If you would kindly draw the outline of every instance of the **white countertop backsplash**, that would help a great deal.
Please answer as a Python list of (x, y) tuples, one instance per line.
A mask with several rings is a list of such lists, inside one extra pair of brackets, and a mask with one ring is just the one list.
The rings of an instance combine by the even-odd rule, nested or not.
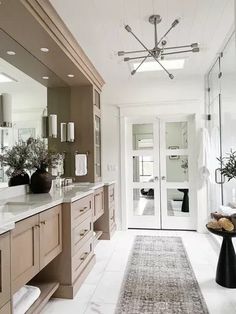
[(15, 223), (21, 220), (31, 216), (39, 213), (50, 208), (63, 203), (69, 203), (73, 202), (93, 193), (95, 189), (102, 187), (109, 184), (113, 184), (115, 182), (105, 183), (105, 184), (101, 182), (97, 183), (77, 183), (67, 186), (60, 188), (52, 188), (50, 193), (40, 194), (28, 194), (28, 186), (21, 186), (6, 188), (0, 190), (0, 199), (1, 203), (0, 208), (0, 234), (7, 232), (15, 227)]

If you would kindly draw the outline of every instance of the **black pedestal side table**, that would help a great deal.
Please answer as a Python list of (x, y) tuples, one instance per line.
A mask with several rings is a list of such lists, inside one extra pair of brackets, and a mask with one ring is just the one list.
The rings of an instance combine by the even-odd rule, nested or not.
[(218, 262), (216, 274), (216, 282), (220, 285), (227, 288), (236, 288), (236, 257), (234, 247), (232, 241), (232, 237), (236, 237), (236, 231), (223, 231), (210, 228), (206, 228), (212, 233), (223, 237), (223, 241), (222, 243), (219, 257)]

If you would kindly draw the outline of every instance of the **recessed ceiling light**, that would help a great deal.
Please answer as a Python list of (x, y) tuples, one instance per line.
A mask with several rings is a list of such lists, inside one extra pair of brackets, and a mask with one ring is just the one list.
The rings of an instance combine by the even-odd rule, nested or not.
[(42, 79), (47, 80), (50, 78), (47, 76), (43, 76)]
[(47, 53), (45, 52), (49, 52), (49, 49), (45, 47), (40, 48), (41, 51)]
[(72, 74), (69, 74), (67, 76), (70, 78), (72, 78), (76, 75)]
[[(175, 59), (171, 60), (161, 60), (160, 63), (168, 70), (175, 70), (184, 68), (185, 60), (186, 59)], [(164, 69), (155, 61), (148, 61), (150, 62), (146, 62), (136, 71), (139, 72), (158, 71), (160, 71)], [(133, 65), (134, 69), (141, 63), (134, 62)]]
[(7, 51), (6, 53), (9, 55), (14, 55), (17, 54), (13, 51)]
[(18, 81), (8, 75), (4, 73), (0, 73), (0, 83), (15, 82), (16, 82)]

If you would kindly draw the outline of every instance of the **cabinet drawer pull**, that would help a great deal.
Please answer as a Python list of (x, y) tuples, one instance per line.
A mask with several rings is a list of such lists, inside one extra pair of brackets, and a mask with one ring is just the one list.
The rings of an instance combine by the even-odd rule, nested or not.
[(40, 228), (40, 224), (36, 224), (35, 226), (36, 228)]
[(80, 259), (82, 261), (84, 261), (89, 253), (87, 252), (86, 251)]
[(100, 193), (98, 193), (94, 195), (96, 196), (96, 197), (100, 195)]
[(85, 230), (81, 231), (80, 236), (84, 236), (88, 231), (86, 228)]
[(80, 212), (84, 212), (88, 207), (86, 206), (82, 209), (80, 209)]
[(40, 223), (44, 225), (46, 224), (46, 221), (41, 221)]

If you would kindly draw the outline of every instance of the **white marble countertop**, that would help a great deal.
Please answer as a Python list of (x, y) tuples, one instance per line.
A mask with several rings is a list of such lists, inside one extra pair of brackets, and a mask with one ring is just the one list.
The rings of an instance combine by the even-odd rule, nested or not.
[(63, 203), (70, 203), (75, 201), (88, 195), (93, 194), (95, 189), (99, 188), (105, 185), (104, 183), (76, 183), (59, 189), (55, 188), (50, 191), (50, 193), (44, 194), (24, 194), (4, 199), (1, 199), (0, 212), (0, 234), (7, 232), (15, 227), (15, 223), (21, 220), (31, 216), (39, 213), (50, 208)]

